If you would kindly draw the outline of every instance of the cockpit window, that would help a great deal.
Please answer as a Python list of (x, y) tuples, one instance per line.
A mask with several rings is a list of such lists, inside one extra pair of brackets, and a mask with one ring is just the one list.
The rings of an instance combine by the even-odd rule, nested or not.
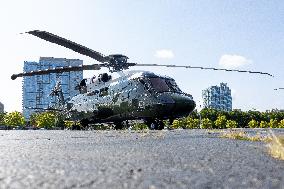
[(157, 77), (153, 77), (151, 78), (145, 78), (140, 80), (140, 82), (144, 85), (147, 90), (154, 90), (154, 91), (159, 93), (166, 92), (171, 92), (182, 93), (182, 92), (179, 88), (174, 80), (172, 79)]
[(122, 56), (122, 57), (117, 58), (117, 60), (121, 63), (126, 63), (127, 62), (127, 58)]
[(168, 85), (171, 90), (172, 91), (182, 93), (182, 92), (174, 80), (168, 79), (166, 81)]
[(151, 85), (157, 93), (158, 92), (166, 92), (170, 91), (170, 89), (167, 84), (165, 80), (165, 79), (160, 78), (156, 77), (158, 78), (150, 78)]

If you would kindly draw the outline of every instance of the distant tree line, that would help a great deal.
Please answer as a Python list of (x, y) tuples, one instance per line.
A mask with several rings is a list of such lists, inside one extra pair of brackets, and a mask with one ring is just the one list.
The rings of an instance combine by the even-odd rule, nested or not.
[(185, 125), (182, 127), (197, 128), (206, 128), (204, 129), (210, 128), (214, 129), (237, 128), (248, 128), (246, 127), (253, 128), (284, 128), (284, 112), (276, 111), (263, 112), (255, 111), (249, 110), (251, 111), (232, 110), (234, 111), (220, 111), (220, 110), (204, 108), (199, 113), (195, 110), (187, 117), (179, 119), (174, 121), (173, 125), (178, 124), (174, 127), (180, 127), (181, 125)]
[[(276, 111), (265, 112), (253, 111), (248, 111), (234, 110), (229, 112), (212, 109), (205, 108), (198, 112), (196, 110), (192, 112), (189, 116), (182, 118), (174, 120), (171, 126), (168, 121), (165, 121), (165, 124), (168, 128), (173, 129), (181, 128), (188, 129), (214, 129), (237, 128), (284, 128), (284, 112)], [(35, 113), (31, 115), (29, 121), (25, 121), (24, 116), (19, 112), (15, 111), (10, 113), (0, 113), (0, 125), (8, 129), (12, 129), (16, 128), (20, 129), (31, 128), (38, 129), (42, 128), (47, 129), (81, 129), (82, 127), (80, 123), (72, 121), (64, 120), (64, 117), (58, 112), (49, 112)], [(133, 125), (132, 124), (132, 128), (138, 130), (146, 128), (146, 124), (138, 123)], [(104, 129), (107, 127), (99, 126), (99, 129)]]
[(70, 127), (76, 124), (75, 122), (65, 121), (61, 113), (51, 111), (38, 113), (33, 113), (28, 121), (25, 121), (25, 119), (21, 112), (13, 111), (15, 112), (7, 113), (0, 113), (0, 125), (5, 128), (8, 129), (28, 129), (26, 128), (33, 129), (42, 129), (40, 128), (49, 129), (63, 129), (69, 127)]

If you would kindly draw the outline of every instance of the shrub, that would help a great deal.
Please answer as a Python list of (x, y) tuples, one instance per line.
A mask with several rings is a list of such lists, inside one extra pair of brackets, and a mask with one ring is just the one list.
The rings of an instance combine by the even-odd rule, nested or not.
[(175, 129), (182, 128), (184, 125), (184, 121), (179, 119), (176, 119), (176, 121), (175, 119), (170, 127), (170, 129)]
[(278, 128), (278, 121), (274, 119), (270, 119), (270, 122), (268, 124), (270, 128)]
[(131, 129), (134, 130), (143, 130), (148, 129), (148, 126), (146, 124), (142, 123), (134, 123)]
[(55, 127), (56, 121), (56, 115), (54, 113), (50, 112), (44, 112), (39, 114), (38, 114), (35, 119), (36, 125), (39, 128), (51, 129)]
[(202, 118), (201, 125), (201, 129), (212, 129), (213, 127), (213, 123), (210, 119), (206, 118), (204, 118), (203, 120)]
[(5, 125), (5, 120), (4, 120), (6, 113), (0, 113), (0, 123), (1, 125)]
[(195, 129), (199, 128), (200, 123), (199, 119), (194, 119), (190, 117), (188, 117), (185, 121), (185, 123), (182, 127), (185, 129)]
[(284, 119), (282, 119), (278, 124), (278, 128), (284, 128)]
[(25, 122), (24, 116), (19, 112), (15, 111), (10, 113), (9, 113), (4, 116), (4, 121), (5, 125), (10, 126), (8, 127), (24, 126)]
[(236, 121), (232, 120), (227, 120), (226, 124), (226, 128), (237, 128), (238, 125)]
[(254, 120), (253, 118), (248, 124), (249, 128), (257, 128), (259, 125), (258, 121)]
[(268, 122), (264, 121), (261, 121), (260, 124), (260, 128), (268, 128), (269, 126)]
[(226, 123), (227, 121), (225, 116), (223, 114), (222, 116), (218, 116), (218, 117), (214, 123), (214, 125), (217, 127), (215, 128), (222, 129), (226, 128)]
[(76, 123), (75, 121), (65, 120), (64, 123), (65, 128), (72, 129), (73, 125), (77, 124)]

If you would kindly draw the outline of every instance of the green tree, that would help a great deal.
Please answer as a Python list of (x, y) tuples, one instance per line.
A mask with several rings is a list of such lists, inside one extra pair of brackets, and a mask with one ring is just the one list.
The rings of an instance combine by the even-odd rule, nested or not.
[(199, 119), (199, 114), (195, 108), (194, 112), (193, 110), (188, 117), (190, 117), (194, 119)]
[(262, 112), (261, 115), (261, 121), (264, 121), (269, 122), (270, 118), (270, 113), (268, 112)]
[(271, 119), (278, 120), (278, 121), (284, 119), (284, 112), (276, 111), (270, 111), (272, 112), (268, 112), (270, 120)]
[(245, 112), (243, 112), (240, 110), (233, 110), (234, 111), (230, 111), (228, 114), (228, 117), (227, 117), (229, 120), (233, 120), (237, 122), (239, 128), (240, 127), (246, 127), (250, 119), (249, 118), (249, 114)]
[(258, 122), (258, 124), (261, 120), (261, 112), (257, 111), (251, 111), (251, 110), (247, 112), (250, 119), (250, 120), (254, 120)]
[(5, 125), (5, 120), (4, 120), (6, 113), (0, 113), (0, 125)]
[(205, 108), (201, 110), (200, 113), (201, 117), (203, 118), (207, 118), (211, 120), (211, 121), (215, 121), (217, 119), (218, 115), (218, 111), (214, 109)]
[(201, 128), (204, 129), (212, 129), (213, 127), (213, 122), (208, 118), (204, 118), (203, 120), (202, 118), (201, 124)]
[(257, 128), (259, 126), (259, 122), (253, 119), (248, 123), (249, 128)]
[(236, 121), (232, 120), (227, 120), (226, 124), (226, 128), (237, 128), (238, 125)]
[(225, 116), (227, 119), (229, 116), (229, 112), (228, 111), (218, 110), (217, 113), (218, 118), (220, 116)]
[(23, 114), (17, 111), (15, 111), (10, 113), (9, 113), (4, 116), (4, 124), (10, 127), (14, 128), (18, 126), (24, 126), (25, 124), (25, 120), (23, 115), (21, 115)]
[(226, 128), (226, 124), (227, 120), (225, 116), (224, 115), (222, 116), (218, 116), (215, 122), (214, 121), (214, 125), (217, 127), (215, 128), (222, 129)]

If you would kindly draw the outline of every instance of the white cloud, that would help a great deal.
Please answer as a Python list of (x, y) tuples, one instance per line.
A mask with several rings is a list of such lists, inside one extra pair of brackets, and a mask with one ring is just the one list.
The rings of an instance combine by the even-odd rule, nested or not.
[(157, 50), (155, 54), (155, 55), (157, 58), (166, 59), (170, 59), (174, 58), (174, 54), (172, 50), (166, 49), (160, 49), (162, 50)]
[(229, 69), (242, 67), (244, 66), (252, 63), (252, 60), (250, 60), (242, 56), (238, 55), (234, 55), (224, 54), (226, 55), (222, 55), (219, 61), (219, 65), (223, 68), (227, 68)]

